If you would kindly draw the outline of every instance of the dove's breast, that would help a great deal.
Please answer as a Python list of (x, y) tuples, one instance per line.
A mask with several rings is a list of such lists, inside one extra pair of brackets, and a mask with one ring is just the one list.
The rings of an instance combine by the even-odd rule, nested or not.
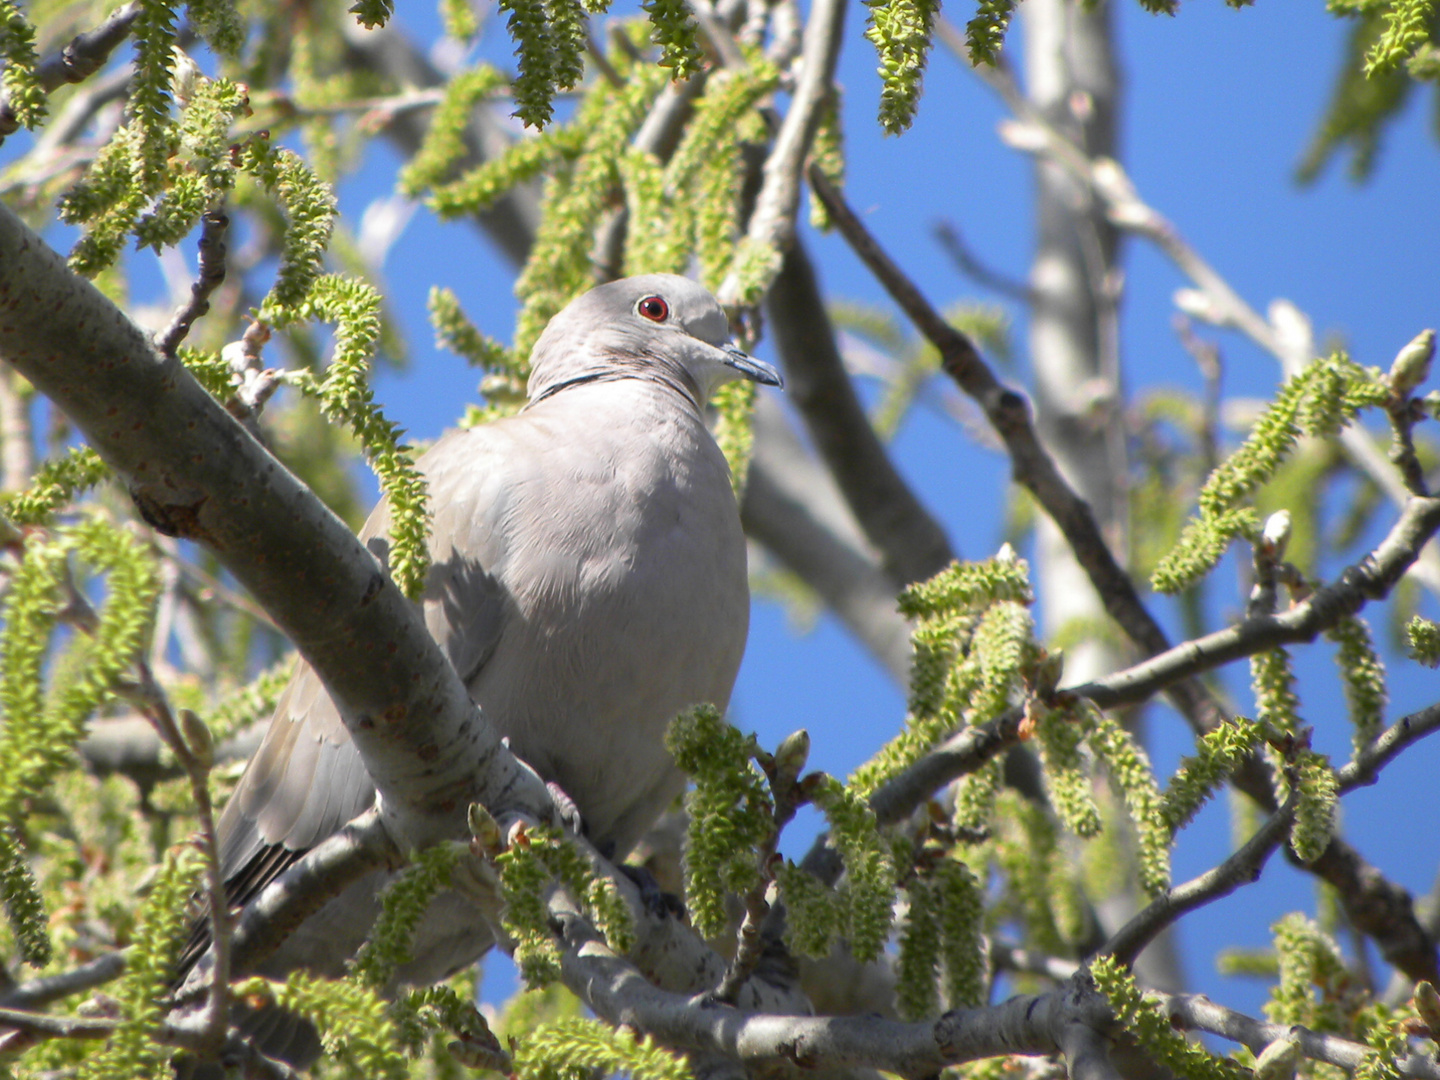
[(726, 708), (743, 652), (749, 612), (744, 540), (724, 458), (693, 408), (683, 408), (670, 390), (636, 379), (570, 388), (500, 426), (513, 445), (496, 468), (504, 472), (503, 495), (487, 505), (473, 504), (488, 570), (504, 597), (505, 621), (492, 647), (466, 675), (471, 694), (519, 755), (575, 799), (592, 839), (626, 851), (680, 790), (683, 782), (662, 746), (665, 727), (677, 712), (702, 701)]

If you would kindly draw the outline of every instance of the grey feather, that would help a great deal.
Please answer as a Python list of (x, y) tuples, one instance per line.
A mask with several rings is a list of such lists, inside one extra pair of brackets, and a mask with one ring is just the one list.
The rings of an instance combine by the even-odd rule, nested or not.
[[(422, 601), (425, 621), (489, 721), (508, 737), (514, 751), (572, 797), (594, 841), (623, 855), (681, 790), (683, 780), (662, 746), (663, 731), (674, 714), (700, 701), (726, 707), (743, 652), (749, 613), (744, 541), (724, 459), (704, 424), (702, 405), (718, 384), (738, 376), (778, 385), (778, 373), (731, 346), (724, 312), (702, 288), (681, 277), (654, 275), (611, 283), (583, 295), (552, 320), (533, 351), (528, 407), (514, 418), (444, 436), (418, 463), (431, 486), (433, 564)], [(220, 823), (224, 868), (239, 903), (253, 897), (275, 873), (372, 804), (374, 790), (335, 706), (312, 670), (302, 662)], [(313, 918), (267, 969), (273, 972), (349, 954), (372, 918), (378, 874)], [(428, 918), (406, 978), (424, 982), (470, 962), (489, 942), (483, 928), (457, 929), (454, 897), (446, 901), (448, 928)], [(383, 562), (390, 515), (382, 503), (361, 533)]]

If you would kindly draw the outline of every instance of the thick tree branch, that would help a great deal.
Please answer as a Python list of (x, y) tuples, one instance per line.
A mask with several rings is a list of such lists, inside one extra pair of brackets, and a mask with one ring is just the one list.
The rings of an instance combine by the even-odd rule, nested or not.
[(538, 817), (548, 817), (549, 797), (533, 772), (520, 766), (477, 712), (458, 677), (425, 628), (416, 609), (387, 578), (376, 559), (340, 520), (209, 397), (177, 361), (160, 356), (143, 333), (6, 208), (0, 208), (0, 356), (61, 407), (128, 486), (143, 515), (158, 529), (203, 543), (257, 597), (320, 674), (337, 701), (380, 795), (388, 826), (406, 846), (464, 832), (464, 806), (476, 799), (498, 808), (520, 800)]

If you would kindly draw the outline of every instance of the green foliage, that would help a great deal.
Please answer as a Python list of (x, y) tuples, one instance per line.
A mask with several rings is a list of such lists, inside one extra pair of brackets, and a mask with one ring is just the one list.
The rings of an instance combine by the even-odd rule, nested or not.
[(1088, 743), (1098, 759), (1104, 763), (1114, 784), (1122, 793), (1137, 837), (1140, 883), (1150, 895), (1161, 895), (1170, 887), (1170, 832), (1163, 813), (1161, 796), (1147, 756), (1129, 732), (1108, 716), (1097, 715), (1088, 737)]
[(694, 780), (694, 787), (685, 797), (690, 820), (684, 851), (687, 908), (696, 931), (707, 937), (718, 937), (726, 928), (725, 891), (745, 893), (760, 880), (755, 848), (774, 830), (774, 809), (763, 775), (751, 760), (757, 749), (753, 736), (745, 736), (724, 721), (715, 707), (703, 704), (677, 716), (667, 732), (666, 746), (679, 767)]
[(1048, 795), (1059, 818), (1072, 833), (1084, 838), (1095, 836), (1101, 829), (1100, 814), (1091, 790), (1091, 782), (1081, 751), (1081, 744), (1088, 731), (1089, 711), (1079, 708), (1038, 711), (1035, 726), (1036, 744), (1039, 751)]
[(198, 34), (218, 53), (227, 57), (236, 57), (245, 42), (246, 27), (236, 5), (236, 0), (187, 0), (186, 7), (189, 22)]
[[(428, 204), (443, 221), (485, 210), (513, 187), (532, 179), (548, 167), (573, 160), (583, 148), (586, 132), (578, 123), (560, 126), (517, 140), (503, 154), (472, 169), (456, 180), (434, 189)], [(601, 83), (592, 88), (591, 95), (609, 96), (608, 84)]]
[(559, 953), (550, 930), (544, 894), (552, 880), (560, 882), (580, 904), (592, 923), (604, 934), (611, 949), (622, 955), (634, 947), (634, 932), (629, 913), (611, 881), (597, 874), (570, 840), (550, 828), (526, 830), (497, 859), (505, 908), (504, 923), (507, 931), (516, 941), (515, 960), (528, 984), (539, 987), (559, 977)]
[(321, 1033), (325, 1055), (337, 1062), (345, 1076), (373, 1080), (408, 1080), (409, 1070), (401, 1049), (400, 1035), (384, 1001), (372, 988), (357, 981), (323, 979), (304, 972), (294, 972), (282, 984), (255, 976), (236, 985), (236, 996), (248, 1002), (269, 1002), (312, 1022)]
[(991, 66), (995, 65), (1015, 8), (1015, 0), (979, 0), (976, 15), (970, 19), (966, 26), (966, 37), (972, 64), (984, 63)]
[(1337, 1032), (1344, 1029), (1344, 1019), (1339, 1006), (1339, 989), (1349, 981), (1350, 976), (1337, 945), (1313, 921), (1298, 913), (1292, 913), (1277, 921), (1272, 928), (1280, 975), (1265, 1007), (1266, 1016), (1271, 1022), (1288, 1026), (1301, 1024), (1316, 1031)]
[(559, 952), (550, 931), (544, 900), (545, 891), (550, 881), (549, 871), (529, 841), (518, 840), (496, 859), (500, 874), (505, 929), (515, 942), (513, 958), (526, 984), (531, 987), (540, 987), (559, 978)]
[[(841, 119), (842, 90), (833, 88), (821, 112), (811, 150), (811, 163), (837, 188), (843, 188), (845, 176), (844, 134)], [(829, 232), (833, 225), (823, 204), (812, 189), (810, 193), (810, 223), (814, 228), (823, 232)]]
[(981, 935), (984, 917), (983, 894), (976, 876), (964, 862), (945, 857), (907, 883), (908, 905), (906, 919), (901, 929), (897, 967), (896, 997), (901, 1016), (910, 1020), (920, 1020), (938, 1013), (937, 975), (943, 962), (949, 1008), (976, 1007), (984, 1003), (987, 964)]
[(439, 9), (445, 34), (449, 37), (467, 44), (471, 44), (480, 31), (479, 22), (475, 11), (469, 0), (440, 0)]
[(0, 828), (0, 890), (6, 915), (23, 961), (35, 967), (42, 967), (50, 961), (53, 949), (48, 929), (44, 901), (34, 876), (25, 861), (23, 850), (12, 831)]
[(1197, 755), (1184, 757), (1164, 792), (1161, 814), (1172, 836), (1187, 825), (1220, 784), (1255, 747), (1260, 738), (1260, 725), (1242, 716), (1230, 721), (1226, 721), (1202, 737), (1197, 744)]
[(1296, 754), (1293, 765), (1297, 798), (1294, 823), (1290, 834), (1290, 846), (1301, 863), (1310, 863), (1320, 856), (1328, 845), (1334, 830), (1334, 822), (1338, 797), (1338, 780), (1325, 755), (1304, 749)]
[(466, 151), (464, 138), (473, 110), (505, 84), (505, 76), (491, 65), (481, 65), (456, 74), (447, 85), (443, 99), (434, 111), (429, 128), (419, 149), (399, 173), (398, 188), (405, 196), (417, 197), (426, 190), (437, 186), (443, 181)]
[(937, 979), (940, 956), (939, 904), (929, 881), (919, 876), (907, 885), (908, 908), (900, 930), (898, 954), (895, 969), (895, 995), (897, 1011), (902, 1019), (913, 1022), (934, 1016), (940, 1011)]
[(1255, 653), (1250, 660), (1252, 684), (1258, 719), (1278, 732), (1293, 734), (1299, 730), (1301, 722), (1298, 716), (1299, 701), (1294, 691), (1294, 677), (1288, 652), (1282, 647)]
[(1400, 1062), (1410, 1056), (1410, 1046), (1405, 1030), (1385, 1005), (1377, 1003), (1363, 1010), (1356, 1025), (1362, 1032), (1369, 1051), (1354, 1073), (1355, 1080), (1401, 1080)]
[(241, 167), (279, 201), (288, 219), (282, 243), (280, 265), (270, 292), (261, 303), (258, 316), (260, 320), (282, 326), (294, 320), (322, 272), (324, 255), (333, 230), (336, 207), (334, 193), (297, 154), (287, 149), (271, 145), (262, 133), (245, 141), (241, 154)]
[(358, 23), (368, 29), (375, 29), (385, 25), (393, 13), (394, 7), (393, 0), (356, 0), (348, 10), (356, 16)]
[(1384, 28), (1366, 56), (1365, 75), (1369, 77), (1394, 71), (1415, 54), (1420, 45), (1432, 40), (1434, 22), (1436, 14), (1434, 0), (1390, 0), (1384, 13)]
[(529, 260), (515, 287), (523, 304), (516, 326), (514, 352), (527, 357), (547, 322), (573, 298), (594, 284), (589, 257), (595, 228), (609, 204), (611, 192), (619, 182), (619, 164), (624, 148), (663, 84), (664, 76), (657, 67), (631, 64), (629, 83), (614, 89), (607, 81), (598, 81), (582, 105), (574, 123), (584, 134), (580, 154), (572, 169), (554, 174), (546, 186), (542, 219)]
[[(1008, 704), (1015, 687), (1006, 681), (1006, 673), (1020, 675), (1017, 653), (1030, 654), (1031, 646), (1019, 646), (1015, 637), (1028, 619), (1016, 614), (1033, 601), (1025, 562), (1008, 553), (980, 562), (956, 562), (927, 581), (910, 586), (899, 598), (901, 613), (918, 622), (912, 634), (913, 654), (906, 728), (851, 777), (851, 785), (867, 797), (888, 780), (910, 766), (961, 723), (984, 724)], [(994, 650), (977, 648), (974, 642), (990, 608), (1007, 604), (987, 626), (985, 636)], [(987, 782), (966, 780), (967, 784), (981, 783), (980, 791), (991, 790)]]
[(832, 777), (826, 777), (811, 801), (823, 811), (830, 828), (832, 841), (841, 856), (846, 872), (845, 890), (842, 894), (846, 905), (846, 933), (852, 954), (863, 963), (873, 961), (884, 948), (892, 924), (896, 871), (892, 853), (882, 837), (874, 814), (865, 800), (855, 790)]
[(1416, 615), (1412, 618), (1405, 628), (1409, 655), (1418, 662), (1428, 667), (1440, 667), (1440, 624)]
[(68, 504), (79, 494), (87, 491), (109, 476), (109, 470), (90, 447), (76, 447), (69, 450), (61, 457), (49, 459), (39, 468), (29, 489), (0, 497), (0, 513), (16, 526), (35, 526), (49, 523), (57, 512)]
[(743, 496), (753, 449), (753, 412), (756, 395), (756, 385), (748, 380), (738, 380), (725, 384), (714, 395), (717, 418), (714, 429), (715, 438), (730, 468), (732, 486), (738, 502)]
[(1384, 711), (1388, 701), (1384, 665), (1375, 650), (1368, 626), (1360, 617), (1352, 615), (1340, 619), (1327, 633), (1327, 637), (1338, 644), (1336, 661), (1340, 669), (1353, 727), (1353, 741), (1357, 751), (1363, 750), (1379, 733), (1383, 725)]
[(380, 912), (364, 944), (350, 964), (349, 976), (377, 992), (383, 992), (397, 968), (410, 958), (415, 930), (433, 898), (449, 884), (451, 875), (463, 849), (460, 845), (438, 844), (415, 853), (410, 865), (387, 884), (380, 896)]
[[(20, 825), (27, 800), (39, 795), (67, 763), (90, 715), (112, 695), (116, 684), (146, 643), (158, 584), (154, 567), (140, 540), (95, 518), (45, 537), (37, 533), (26, 540), (24, 560), (11, 578), (0, 636), (0, 705), (5, 717), (0, 733), (0, 827)], [(76, 639), (69, 659), (56, 667), (48, 694), (41, 680), (51, 632), (64, 604), (62, 584), (72, 552), (83, 563), (107, 574), (108, 595), (92, 631)]]
[(575, 32), (581, 19), (573, 0), (499, 0), (498, 9), (509, 14), (507, 26), (514, 41), (518, 72), (512, 88), (516, 116), (529, 126), (540, 130), (548, 123), (553, 113), (553, 97), (556, 91), (573, 89), (583, 68), (581, 57), (583, 42)]
[(421, 595), (430, 563), (428, 544), (429, 519), (428, 492), (424, 478), (415, 467), (413, 449), (399, 441), (403, 432), (385, 417), (374, 401), (366, 374), (380, 328), (378, 292), (367, 283), (335, 274), (315, 279), (307, 302), (298, 314), (336, 323), (334, 353), (323, 381), (306, 372), (298, 373), (292, 381), (301, 389), (317, 397), (328, 420), (346, 424), (359, 440), (386, 496), (391, 523), (388, 567), (397, 586), (412, 599)]
[(112, 992), (123, 1018), (101, 1051), (87, 1056), (78, 1073), (80, 1080), (102, 1080), (161, 1075), (167, 1070), (170, 1051), (154, 1042), (154, 1032), (166, 1013), (166, 990), (191, 924), (187, 901), (194, 892), (205, 864), (198, 850), (185, 844), (168, 852), (150, 891), (141, 905), (124, 975)]
[(1230, 1060), (1213, 1056), (1197, 1045), (1191, 1043), (1173, 1027), (1164, 1010), (1144, 997), (1131, 975), (1109, 955), (1101, 955), (1091, 962), (1090, 971), (1097, 987), (1106, 997), (1120, 1022), (1150, 1059), (1186, 1080), (1239, 1080), (1249, 1077), (1249, 1071)]
[(293, 677), (295, 663), (293, 655), (285, 655), (273, 665), (221, 700), (205, 713), (204, 719), (216, 742), (222, 742), (251, 725), (269, 717), (273, 711), (279, 698)]
[(47, 111), (47, 98), (36, 74), (35, 30), (15, 0), (0, 0), (0, 58), (4, 59), (3, 84), (8, 104), (16, 119), (24, 127), (32, 129), (45, 118)]
[(139, 0), (140, 11), (131, 31), (135, 42), (135, 73), (130, 84), (129, 109), (138, 134), (135, 180), (146, 194), (156, 192), (164, 186), (167, 163), (173, 149), (175, 136), (171, 114), (172, 80), (176, 64), (175, 9), (170, 0)]
[(658, 63), (661, 67), (670, 70), (672, 79), (677, 82), (688, 79), (698, 72), (703, 58), (697, 42), (698, 28), (684, 0), (642, 0), (641, 6), (649, 18), (652, 27), (651, 40), (662, 48)]
[(616, 1029), (595, 1020), (572, 1018), (541, 1025), (531, 1032), (514, 1051), (514, 1063), (516, 1080), (585, 1080), (593, 1075), (624, 1075), (636, 1080), (689, 1080), (690, 1072), (684, 1058), (660, 1047), (648, 1036), (637, 1039), (633, 1032), (624, 1028)]
[(865, 0), (870, 13), (866, 36), (876, 47), (880, 62), (878, 70), (882, 80), (879, 121), (887, 133), (898, 134), (906, 130), (913, 122), (922, 88), (922, 79), (931, 43), (934, 19), (939, 5), (932, 0)]
[(1255, 425), (1247, 440), (1211, 474), (1199, 496), (1199, 515), (1187, 524), (1176, 547), (1162, 560), (1152, 576), (1152, 584), (1158, 591), (1175, 593), (1195, 582), (1218, 561), (1230, 539), (1238, 535), (1254, 536), (1258, 525), (1255, 515), (1240, 505), (1271, 478), (1302, 435), (1331, 437), (1363, 408), (1383, 405), (1388, 392), (1382, 375), (1375, 369), (1364, 369), (1339, 352), (1315, 361), (1289, 379)]
[(982, 1006), (985, 1002), (988, 965), (982, 933), (984, 920), (984, 891), (978, 877), (964, 862), (951, 858), (943, 861), (935, 868), (934, 877), (941, 904), (939, 918), (941, 955), (944, 965), (948, 1006), (952, 1008)]

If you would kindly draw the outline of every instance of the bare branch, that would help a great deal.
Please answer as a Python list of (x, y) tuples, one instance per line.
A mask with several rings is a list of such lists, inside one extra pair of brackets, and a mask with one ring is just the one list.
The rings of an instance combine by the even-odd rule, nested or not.
[[(783, 253), (789, 249), (795, 237), (795, 217), (799, 202), (802, 172), (832, 86), (841, 43), (845, 0), (815, 0), (805, 30), (800, 74), (787, 112), (764, 167), (762, 185), (746, 232), (746, 241)], [(722, 304), (730, 308), (739, 301), (740, 280), (733, 270), (715, 293)]]
[(166, 356), (173, 356), (195, 321), (209, 311), (211, 294), (224, 282), (226, 271), (226, 246), (224, 240), (229, 220), (222, 208), (217, 207), (206, 211), (202, 216), (202, 228), (199, 243), (199, 261), (197, 279), (192, 285), (190, 298), (173, 316), (163, 332), (157, 336), (156, 347)]
[[(76, 36), (58, 53), (46, 58), (37, 68), (37, 76), (42, 87), (48, 93), (67, 83), (79, 83), (98, 71), (107, 61), (111, 53), (127, 36), (141, 9), (140, 3), (130, 2), (118, 9), (96, 28)], [(0, 91), (0, 143), (19, 128), (18, 120), (10, 106), (7, 93)]]
[(932, 232), (940, 246), (949, 256), (959, 272), (978, 284), (1014, 301), (1028, 306), (1035, 302), (1035, 292), (1030, 286), (1022, 281), (1011, 278), (986, 266), (977, 259), (965, 243), (958, 228), (949, 221), (939, 221), (933, 228)]
[[(1202, 995), (1159, 995), (1172, 1023), (1181, 1029), (1207, 1032), (1244, 1044), (1257, 1054), (1280, 1038), (1295, 1037), (1303, 1057), (1325, 1062), (1353, 1071), (1362, 1063), (1371, 1050), (1366, 1046), (1337, 1036), (1318, 1033), (1298, 1025), (1292, 1027), (1258, 1020), (1216, 1004)], [(1402, 1076), (1440, 1080), (1440, 1064), (1423, 1055), (1411, 1053), (1394, 1064)]]
[(1120, 963), (1130, 966), (1148, 944), (1183, 915), (1230, 894), (1242, 886), (1257, 881), (1265, 864), (1278, 845), (1284, 842), (1294, 817), (1295, 805), (1293, 799), (1270, 817), (1250, 839), (1222, 863), (1190, 881), (1175, 887), (1143, 908), (1106, 942), (1101, 951), (1113, 955)]
[(70, 995), (94, 988), (119, 977), (126, 968), (126, 953), (122, 951), (103, 955), (69, 971), (38, 978), (19, 984), (0, 997), (0, 1007), (12, 1009), (38, 1009)]

